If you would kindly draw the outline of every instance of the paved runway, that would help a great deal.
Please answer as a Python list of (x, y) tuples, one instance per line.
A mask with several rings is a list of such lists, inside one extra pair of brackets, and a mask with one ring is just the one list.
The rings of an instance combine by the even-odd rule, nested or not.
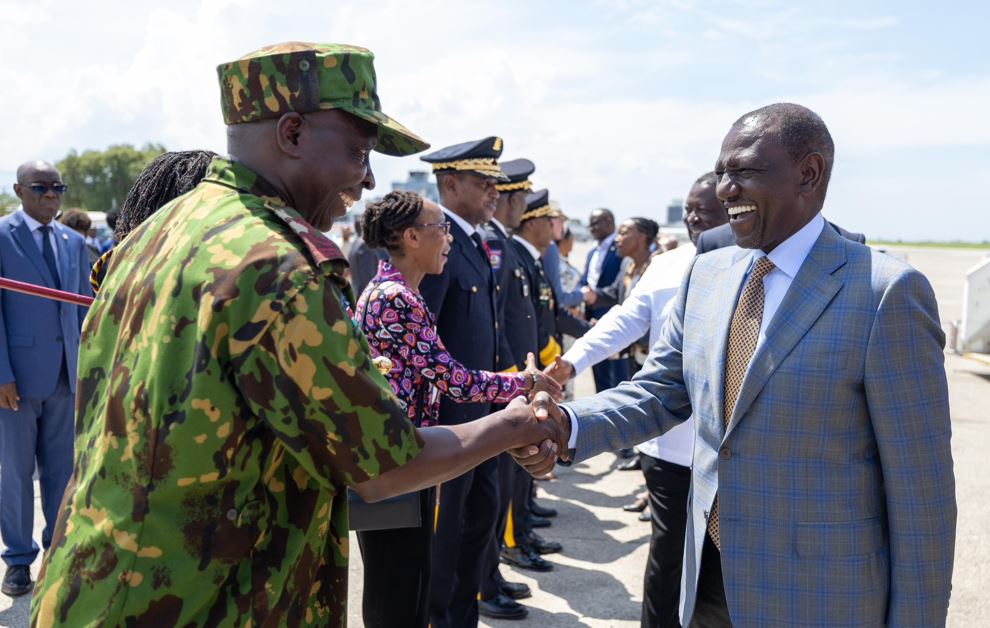
[[(610, 472), (616, 457), (604, 454), (588, 462), (558, 472), (559, 480), (540, 484), (543, 503), (556, 507), (561, 514), (542, 536), (564, 543), (564, 553), (547, 557), (557, 566), (554, 572), (538, 574), (502, 567), (508, 579), (529, 583), (535, 595), (524, 603), (531, 609), (530, 617), (517, 625), (550, 628), (581, 626), (596, 627), (638, 627), (641, 586), (650, 526), (619, 509), (642, 486), (639, 473)], [(948, 624), (954, 628), (984, 626), (990, 613), (990, 596), (986, 584), (990, 579), (990, 476), (983, 467), (990, 453), (990, 364), (946, 353), (946, 362), (953, 422), (953, 450), (955, 461), (959, 514), (953, 592)], [(935, 288), (943, 323), (961, 318), (962, 275), (986, 254), (978, 251), (897, 248), (889, 247), (890, 253), (901, 256), (928, 276)], [(349, 626), (360, 628), (361, 563), (356, 541), (352, 535)], [(0, 595), (0, 626), (27, 626), (28, 598), (13, 599)], [(587, 394), (593, 391), (589, 376), (578, 379), (577, 394)], [(36, 508), (36, 534), (40, 539), (41, 521), (40, 508)], [(485, 626), (505, 626), (508, 622), (481, 623)]]

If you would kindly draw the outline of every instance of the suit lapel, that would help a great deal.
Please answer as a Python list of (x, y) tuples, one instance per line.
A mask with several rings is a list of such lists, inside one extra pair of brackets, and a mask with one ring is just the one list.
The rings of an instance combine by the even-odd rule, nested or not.
[(48, 287), (55, 287), (55, 282), (34, 239), (30, 229), (19, 213), (15, 213), (11, 220), (12, 229), (14, 237), (23, 250), (26, 256), (36, 268), (39, 273), (44, 279)]
[(729, 328), (739, 294), (742, 288), (742, 282), (751, 260), (751, 256), (747, 250), (739, 250), (728, 262), (728, 266), (724, 274), (719, 278), (728, 289), (715, 291), (711, 311), (714, 315), (715, 323), (709, 328), (717, 331), (709, 336), (707, 354), (714, 357), (710, 362), (709, 381), (715, 394), (713, 398), (715, 406), (712, 412), (720, 427), (724, 428), (723, 420), (725, 400), (725, 381), (724, 372)]
[(452, 224), (451, 231), (454, 235), (454, 243), (460, 245), (464, 258), (484, 277), (488, 277), (491, 273), (491, 269), (484, 262), (481, 258), (480, 253), (474, 243), (461, 227), (456, 224)]
[(67, 245), (68, 241), (68, 236), (63, 226), (55, 221), (52, 221), (53, 233), (58, 251), (58, 257), (56, 261), (56, 267), (59, 274), (59, 283), (63, 290), (68, 290), (67, 277), (67, 270), (71, 267), (71, 262)]
[(832, 301), (843, 285), (842, 281), (832, 274), (846, 263), (844, 240), (831, 229), (825, 228), (822, 232), (784, 297), (767, 330), (766, 339), (753, 356), (741, 388), (737, 402), (726, 433), (728, 435), (762, 390), (775, 370), (807, 333)]

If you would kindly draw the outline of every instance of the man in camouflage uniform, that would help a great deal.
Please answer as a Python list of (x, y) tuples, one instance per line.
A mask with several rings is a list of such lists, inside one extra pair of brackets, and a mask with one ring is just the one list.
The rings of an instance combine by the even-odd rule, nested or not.
[(366, 340), (350, 321), (347, 310), (354, 297), (342, 275), (345, 263), (339, 250), (320, 233), (374, 182), (367, 153), (409, 154), (428, 145), (380, 112), (371, 52), (356, 47), (291, 43), (262, 49), (218, 68), (231, 157), (215, 159), (201, 185), (163, 208), (129, 236), (114, 254), (103, 286), (85, 324), (80, 355), (76, 463), (35, 596), (32, 619), (34, 625), (346, 625), (348, 535), (346, 485), (370, 501), (451, 478), (508, 447), (561, 436), (548, 422), (536, 423), (525, 404), (457, 428), (414, 429), (369, 358)]

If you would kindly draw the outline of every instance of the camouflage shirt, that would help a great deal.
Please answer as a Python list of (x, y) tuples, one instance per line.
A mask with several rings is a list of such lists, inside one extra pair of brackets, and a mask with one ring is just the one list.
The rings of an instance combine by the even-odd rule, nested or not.
[(346, 625), (348, 539), (346, 487), (405, 463), (420, 451), (422, 442), (369, 357), (366, 339), (352, 324), (342, 300), (353, 296), (342, 276), (341, 252), (280, 199), (271, 186), (243, 166), (217, 158), (199, 187), (162, 209), (125, 240), (112, 256), (108, 274), (85, 323), (80, 354), (75, 467), (34, 598), (32, 623), (45, 626), (172, 625)]

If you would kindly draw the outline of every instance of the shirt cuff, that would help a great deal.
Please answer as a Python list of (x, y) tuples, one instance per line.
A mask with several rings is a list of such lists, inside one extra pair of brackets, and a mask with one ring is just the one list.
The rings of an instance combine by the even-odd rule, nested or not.
[[(569, 362), (573, 365), (574, 371), (572, 378), (576, 376), (588, 368), (587, 352), (575, 343), (562, 357), (563, 360)], [(576, 342), (581, 342), (580, 339)]]
[(576, 449), (576, 445), (579, 426), (576, 416), (567, 406), (559, 406), (567, 416), (570, 422), (571, 429), (569, 439), (567, 445), (569, 451)]

